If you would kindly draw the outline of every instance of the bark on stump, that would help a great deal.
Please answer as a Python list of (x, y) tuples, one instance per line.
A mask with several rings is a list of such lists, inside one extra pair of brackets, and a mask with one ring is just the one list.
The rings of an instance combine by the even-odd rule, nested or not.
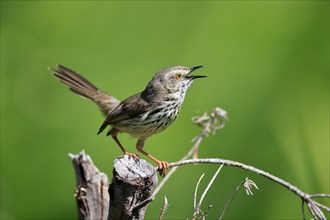
[(117, 158), (114, 162), (113, 177), (110, 186), (108, 184), (108, 179), (106, 175), (98, 170), (93, 163), (90, 157), (83, 151), (76, 155), (70, 155), (75, 169), (77, 184), (75, 195), (78, 207), (79, 219), (124, 220), (133, 219), (131, 220), (144, 219), (147, 205), (154, 199), (151, 196), (157, 185), (157, 174), (154, 167), (143, 159), (137, 160), (131, 157), (127, 156)]

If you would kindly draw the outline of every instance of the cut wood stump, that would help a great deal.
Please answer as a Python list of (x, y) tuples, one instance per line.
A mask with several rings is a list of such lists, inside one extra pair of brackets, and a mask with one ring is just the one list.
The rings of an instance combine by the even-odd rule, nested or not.
[(147, 205), (154, 199), (151, 196), (156, 187), (158, 182), (156, 169), (149, 163), (142, 159), (138, 160), (126, 155), (122, 157), (118, 157), (114, 162), (112, 182), (109, 187), (107, 175), (99, 171), (97, 167), (93, 163), (90, 157), (83, 151), (75, 155), (70, 154), (75, 170), (77, 185), (75, 193), (78, 209), (78, 213), (79, 219), (124, 220), (132, 220), (144, 219)]

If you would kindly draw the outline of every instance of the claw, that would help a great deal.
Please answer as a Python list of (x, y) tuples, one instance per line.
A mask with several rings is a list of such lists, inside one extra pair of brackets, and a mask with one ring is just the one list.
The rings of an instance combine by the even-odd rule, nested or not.
[(160, 161), (156, 164), (158, 164), (158, 171), (160, 175), (160, 176), (164, 177), (166, 174), (166, 169), (170, 168), (169, 167), (169, 166), (168, 162), (164, 161)]
[(138, 154), (131, 153), (125, 152), (125, 155), (128, 155), (130, 159), (132, 157), (135, 161), (136, 162), (140, 160), (138, 159), (140, 159)]

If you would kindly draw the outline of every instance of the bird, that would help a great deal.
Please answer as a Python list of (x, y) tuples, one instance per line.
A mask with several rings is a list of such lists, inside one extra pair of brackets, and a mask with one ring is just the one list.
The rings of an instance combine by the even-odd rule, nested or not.
[(136, 147), (137, 151), (145, 155), (157, 164), (160, 176), (165, 176), (166, 171), (169, 167), (168, 162), (159, 160), (145, 151), (143, 148), (147, 138), (164, 130), (176, 119), (179, 113), (187, 91), (195, 79), (207, 77), (203, 75), (189, 75), (194, 71), (203, 67), (202, 65), (196, 66), (191, 68), (183, 66), (175, 66), (166, 68), (156, 73), (147, 85), (145, 89), (141, 92), (131, 96), (121, 101), (97, 88), (96, 86), (79, 74), (68, 68), (61, 65), (57, 65), (57, 69), (47, 68), (60, 82), (64, 84), (73, 92), (96, 103), (100, 110), (106, 118), (100, 127), (97, 134), (102, 133), (108, 126), (110, 128), (106, 135), (111, 136), (120, 148), (123, 153), (139, 160), (139, 155), (127, 152), (117, 137), (118, 133), (122, 132), (129, 134), (137, 139)]

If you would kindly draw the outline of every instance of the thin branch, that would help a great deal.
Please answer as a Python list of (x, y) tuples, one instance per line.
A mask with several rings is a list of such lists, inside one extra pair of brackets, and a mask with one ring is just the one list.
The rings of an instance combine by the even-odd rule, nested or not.
[(182, 165), (193, 164), (207, 163), (210, 164), (222, 164), (226, 166), (230, 166), (239, 167), (239, 168), (253, 172), (263, 176), (284, 186), (298, 195), (302, 197), (304, 197), (307, 195), (294, 186), (283, 180), (277, 177), (257, 168), (238, 162), (230, 160), (221, 159), (215, 158), (209, 158), (205, 159), (193, 159), (171, 163), (169, 163), (169, 167), (182, 166)]
[(303, 220), (306, 220), (305, 209), (305, 201), (306, 200), (302, 199), (302, 206), (301, 204), (302, 214)]
[(245, 180), (241, 182), (237, 187), (235, 191), (226, 204), (219, 218), (217, 219), (221, 220), (225, 214), (226, 211), (233, 200), (236, 196), (238, 194), (239, 190), (243, 184), (244, 184)]
[[(321, 208), (330, 213), (330, 208), (315, 201), (314, 201), (310, 195), (300, 190), (300, 189), (286, 181), (269, 173), (257, 168), (235, 161), (216, 158), (209, 158), (207, 159), (193, 159), (171, 163), (169, 163), (169, 167), (182, 166), (180, 165), (195, 164), (205, 163), (212, 164), (222, 164), (226, 166), (231, 166), (240, 168), (258, 174), (267, 178), (281, 185), (291, 191), (295, 194), (303, 199), (307, 204), (310, 211), (314, 218), (319, 219), (323, 219), (324, 214), (322, 212), (319, 208)], [(322, 195), (322, 197), (329, 197), (329, 194), (315, 194), (318, 195)]]
[[(195, 136), (192, 140), (194, 143), (193, 147), (191, 148), (187, 154), (180, 159), (180, 161), (186, 160), (192, 156), (193, 154), (197, 155), (197, 152), (203, 139), (208, 136), (209, 133), (215, 134), (216, 131), (223, 128), (225, 126), (225, 122), (228, 120), (227, 113), (227, 112), (219, 107), (215, 107), (210, 115), (207, 115), (205, 112), (203, 116), (195, 116), (192, 118), (192, 122), (197, 125), (204, 128), (203, 129), (197, 136)], [(160, 183), (159, 183), (152, 196), (155, 197), (160, 190), (162, 188), (172, 175), (177, 169), (179, 167), (173, 167), (166, 175)]]
[(199, 179), (196, 185), (194, 195), (194, 209), (196, 207), (196, 203), (197, 195), (198, 188), (201, 181), (205, 174), (204, 172)]
[(214, 205), (209, 205), (205, 212), (204, 214), (203, 212), (202, 219), (203, 220), (205, 220), (205, 218), (207, 215), (209, 211), (213, 206)]
[(326, 218), (324, 214), (319, 208), (320, 207), (318, 207), (314, 204), (316, 203), (310, 202), (307, 204), (309, 209), (311, 213), (315, 219), (325, 220)]
[(329, 212), (330, 212), (330, 207), (328, 207), (313, 200), (313, 202), (316, 206), (325, 210)]
[(133, 211), (136, 210), (142, 209), (141, 208), (146, 206), (148, 204), (154, 200), (154, 196), (153, 198), (152, 196), (144, 200), (143, 201), (132, 208)]
[[(200, 134), (196, 136), (193, 140), (195, 143), (188, 153), (178, 162), (172, 163), (169, 164), (169, 167), (173, 167), (167, 175), (163, 180), (158, 186), (154, 192), (152, 196), (154, 197), (160, 190), (179, 166), (187, 164), (200, 163), (205, 163), (222, 164), (228, 166), (232, 166), (247, 170), (256, 173), (265, 177), (283, 186), (297, 195), (302, 198), (303, 202), (303, 206), (306, 202), (309, 210), (315, 219), (321, 219), (325, 216), (320, 209), (320, 208), (330, 212), (330, 208), (313, 200), (313, 198), (322, 197), (330, 197), (330, 194), (318, 194), (310, 195), (302, 191), (296, 187), (289, 183), (275, 176), (257, 168), (234, 161), (221, 159), (196, 159), (197, 154), (198, 149), (203, 139), (211, 133), (214, 134), (218, 130), (224, 127), (225, 123), (228, 119), (227, 118), (227, 112), (219, 107), (215, 107), (210, 115), (205, 114), (201, 116), (196, 116), (192, 118), (193, 123), (203, 128)], [(250, 188), (246, 188), (246, 191), (251, 193)], [(193, 160), (186, 160), (192, 156), (193, 154)], [(305, 218), (304, 210), (302, 210), (303, 218)]]
[(206, 195), (213, 183), (215, 179), (219, 173), (223, 166), (223, 163), (218, 169), (208, 184), (201, 197), (199, 202), (195, 208), (192, 219), (196, 219), (196, 215), (199, 213), (201, 205)]
[[(173, 167), (166, 175), (163, 179), (158, 185), (155, 190), (152, 196), (155, 197), (161, 189), (169, 179), (172, 175), (177, 169), (179, 167)], [(180, 161), (186, 160), (187, 159), (192, 155), (195, 150), (195, 149), (199, 148), (200, 144), (202, 141), (204, 137), (205, 136), (201, 136), (200, 138), (199, 136), (194, 145), (190, 150)]]
[(322, 198), (320, 197), (330, 198), (330, 194), (313, 194), (309, 196), (311, 197), (309, 198)]
[(257, 185), (251, 180), (247, 178), (244, 179), (237, 187), (235, 191), (226, 204), (219, 218), (217, 219), (221, 220), (225, 214), (226, 211), (231, 203), (237, 195), (241, 187), (244, 186), (246, 190), (247, 195), (253, 195), (251, 187), (253, 186), (257, 189), (258, 189)]
[(166, 211), (167, 211), (168, 207), (168, 201), (166, 195), (164, 198), (164, 204), (161, 210), (160, 216), (159, 216), (158, 220), (162, 220)]

